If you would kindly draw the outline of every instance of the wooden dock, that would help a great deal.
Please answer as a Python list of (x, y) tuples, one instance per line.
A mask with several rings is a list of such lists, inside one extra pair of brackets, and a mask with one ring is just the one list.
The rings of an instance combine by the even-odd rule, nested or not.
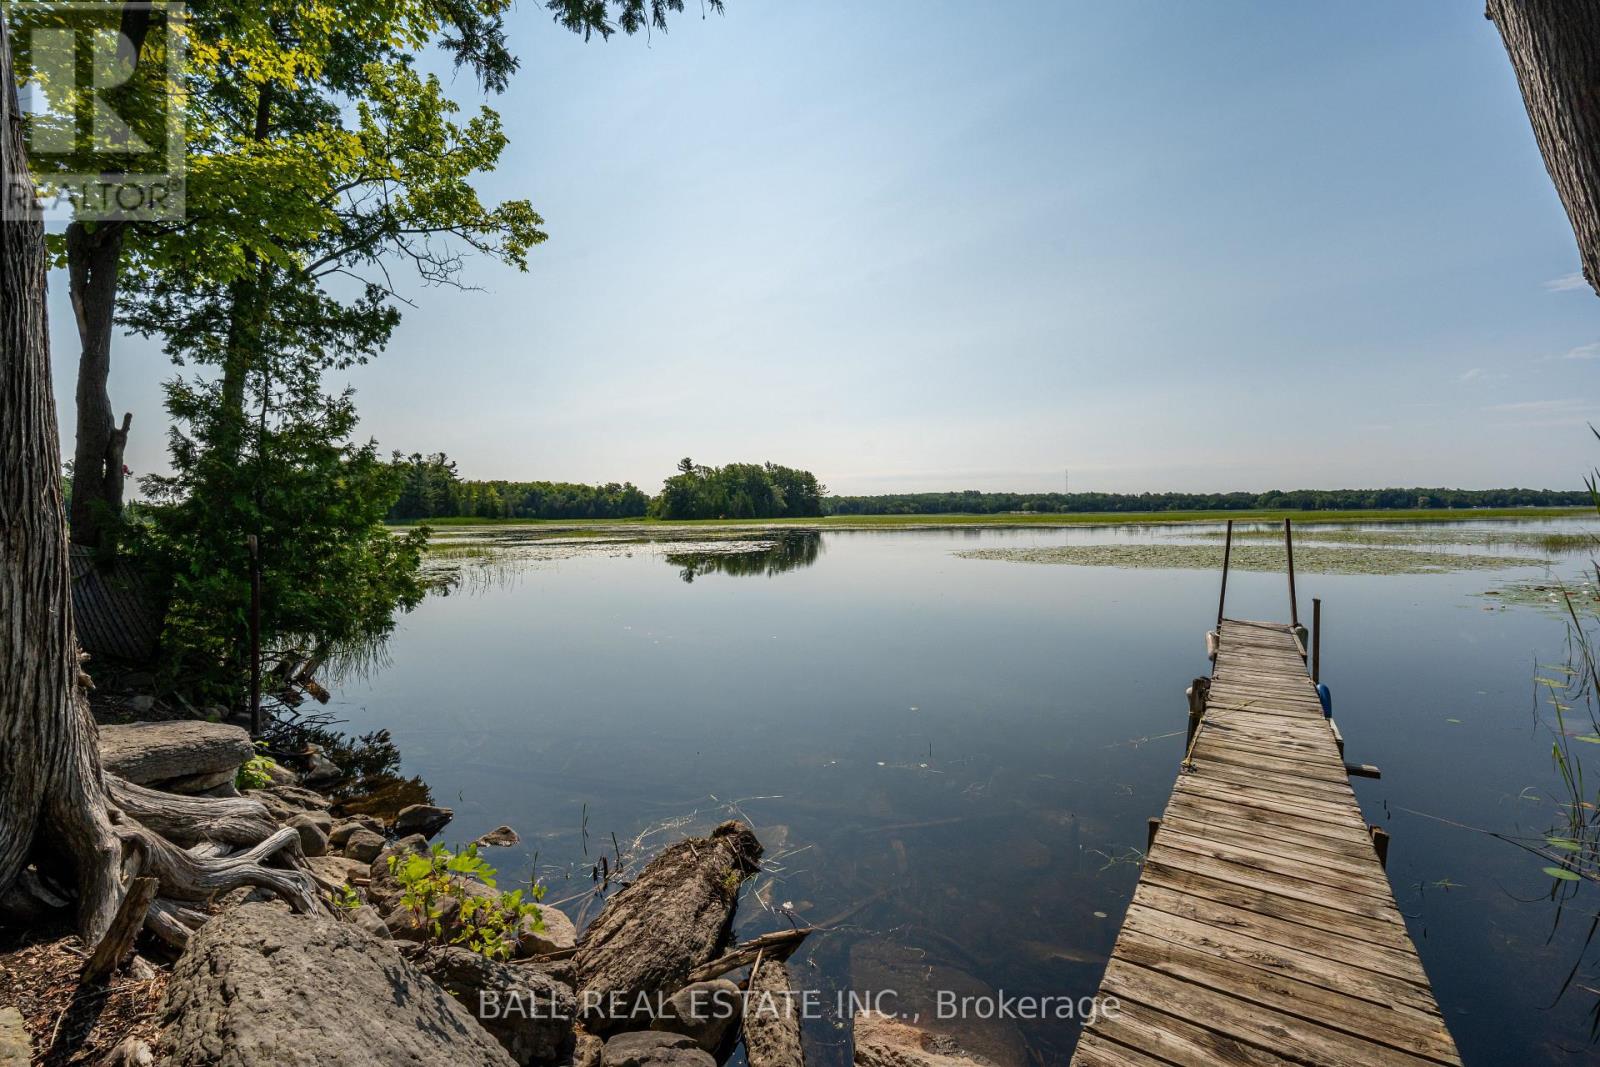
[(1349, 784), (1341, 740), (1308, 673), (1303, 631), (1290, 625), (1223, 619), (1217, 624), (1213, 676), (1197, 681), (1188, 751), (1164, 815), (1155, 826), (1143, 870), (1100, 987), (1101, 1002), (1114, 997), (1119, 1007), (1087, 1026), (1071, 1063), (1080, 1067), (1123, 1065), (1327, 1065), (1333, 1067), (1460, 1064), (1460, 1060), (1392, 895), (1376, 844)]

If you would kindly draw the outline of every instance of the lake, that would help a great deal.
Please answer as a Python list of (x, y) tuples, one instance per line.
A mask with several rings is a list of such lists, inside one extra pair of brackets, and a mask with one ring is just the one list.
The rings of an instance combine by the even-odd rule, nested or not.
[[(746, 884), (736, 926), (740, 938), (797, 923), (827, 923), (791, 961), (798, 980), (831, 1008), (840, 989), (898, 990), (897, 1011), (924, 1010), (933, 989), (1077, 997), (1093, 994), (1138, 875), (1148, 818), (1162, 813), (1183, 751), (1187, 683), (1209, 672), (1204, 636), (1217, 615), (1218, 569), (1128, 555), (1126, 567), (961, 557), (960, 552), (1211, 545), (1220, 526), (831, 531), (759, 543), (549, 543), (541, 529), (452, 531), (460, 579), (401, 620), (383, 663), (339, 687), (334, 708), (352, 732), (389, 728), (405, 762), (457, 816), (444, 839), (461, 842), (504, 822), (518, 829), (524, 844), (494, 853), (507, 883), (537, 868), (552, 901), (579, 922), (595, 913), (590, 871), (735, 816), (749, 820), (766, 846), (769, 869)], [(1469, 1063), (1567, 1063), (1594, 1057), (1600, 954), (1591, 943), (1597, 887), (1551, 880), (1537, 857), (1465, 827), (1539, 834), (1561, 821), (1550, 734), (1536, 715), (1538, 663), (1565, 663), (1567, 628), (1553, 611), (1486, 592), (1546, 575), (1544, 566), (1515, 565), (1540, 533), (1590, 528), (1568, 521), (1341, 528), (1356, 535), (1415, 530), (1424, 550), (1501, 559), (1451, 573), (1299, 573), (1301, 620), (1323, 600), (1322, 670), (1352, 762), (1380, 765), (1382, 780), (1354, 782), (1368, 820), (1390, 830), (1389, 878), (1449, 1025)], [(1075, 1020), (953, 1023), (963, 1042), (1001, 1062), (1065, 1064), (1079, 1029)], [(1227, 596), (1231, 617), (1287, 620), (1288, 596), (1283, 572), (1233, 572)], [(814, 1063), (848, 1063), (848, 1028), (833, 1020), (806, 1024)], [(1297, 558), (1311, 553), (1318, 529), (1297, 530)], [(1576, 575), (1585, 556), (1567, 552), (1555, 569)]]

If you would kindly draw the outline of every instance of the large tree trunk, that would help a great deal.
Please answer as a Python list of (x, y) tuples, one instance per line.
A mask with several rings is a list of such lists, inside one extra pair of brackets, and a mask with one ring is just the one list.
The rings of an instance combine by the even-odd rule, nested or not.
[(1600, 5), (1589, 0), (1488, 0), (1486, 14), (1498, 27), (1514, 69), (1540, 151), (1574, 230), (1585, 278), (1600, 296)]
[(92, 721), (82, 687), (71, 611), (67, 542), (61, 492), (59, 447), (51, 381), (45, 304), (46, 258), (42, 222), (32, 213), (33, 192), (11, 64), (9, 30), (0, 18), (0, 189), (6, 198), (0, 229), (0, 633), (0, 839), (0, 892), (11, 886), (43, 839), (74, 867), (80, 903), (80, 925), (87, 940), (97, 941), (109, 925), (121, 899), (121, 844), (109, 818)]
[[(173, 798), (108, 779), (102, 770), (73, 628), (58, 436), (51, 383), (46, 312), (46, 257), (42, 221), (37, 217), (12, 69), (8, 24), (0, 17), (0, 263), (0, 897), (14, 886), (30, 861), (47, 870), (70, 869), (77, 884), (79, 928), (86, 943), (97, 944), (110, 927), (124, 895), (123, 858), (137, 853), (143, 873), (157, 877), (163, 898), (152, 904), (145, 923), (180, 944), (187, 924), (205, 917), (172, 901), (201, 900), (240, 885), (261, 885), (287, 898), (298, 911), (315, 906), (314, 884), (302, 869), (298, 834), (290, 830), (275, 832), (263, 813), (230, 801), (208, 810), (198, 798)], [(162, 834), (182, 840), (186, 829), (195, 837), (254, 845), (236, 856), (187, 853)]]
[(100, 548), (104, 531), (121, 513), (123, 498), (123, 455), (128, 429), (127, 417), (120, 429), (116, 425), (108, 389), (108, 382), (118, 280), (125, 230), (121, 223), (105, 222), (91, 230), (84, 222), (74, 221), (66, 231), (69, 290), (81, 346), (76, 393), (76, 426), (70, 535), (75, 544)]

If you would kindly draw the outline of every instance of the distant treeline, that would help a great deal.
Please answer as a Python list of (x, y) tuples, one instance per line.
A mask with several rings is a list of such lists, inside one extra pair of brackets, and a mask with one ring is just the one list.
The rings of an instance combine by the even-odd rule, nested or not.
[(649, 515), (662, 519), (755, 518), (811, 517), (822, 516), (826, 490), (810, 472), (773, 464), (733, 463), (719, 468), (699, 465), (687, 457), (678, 462), (678, 473), (666, 480), (661, 493), (650, 502)]
[(443, 454), (403, 456), (395, 452), (393, 462), (403, 475), (401, 494), (389, 513), (390, 522), (437, 518), (613, 519), (645, 516), (650, 501), (647, 495), (631, 483), (594, 485), (559, 482), (471, 481), (459, 479), (456, 463)]
[(1594, 502), (1587, 490), (1563, 491), (1523, 489), (1466, 490), (1439, 488), (1391, 488), (1383, 489), (1308, 490), (1198, 494), (1173, 492), (1129, 494), (1092, 492), (1076, 493), (988, 493), (975, 491), (826, 497), (823, 513), (833, 515), (951, 514), (994, 514), (1012, 512), (1064, 513), (1261, 510), (1383, 510), (1588, 505)]
[(1588, 490), (1400, 488), (1373, 489), (1268, 491), (1263, 493), (1001, 493), (972, 491), (831, 497), (811, 472), (770, 463), (734, 463), (714, 468), (683, 459), (653, 498), (631, 483), (595, 485), (560, 482), (473, 481), (460, 479), (456, 463), (443, 454), (396, 454), (392, 463), (401, 472), (402, 491), (388, 515), (391, 522), (441, 518), (605, 519), (651, 517), (669, 520), (799, 518), (833, 515), (896, 515), (1281, 510), (1377, 510), (1452, 509), (1592, 505)]

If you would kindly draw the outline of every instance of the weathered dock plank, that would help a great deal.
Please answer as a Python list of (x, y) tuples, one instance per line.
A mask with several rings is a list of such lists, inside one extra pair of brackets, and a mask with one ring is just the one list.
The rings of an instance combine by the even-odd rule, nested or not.
[(1218, 626), (1214, 666), (1205, 705), (1100, 986), (1101, 998), (1116, 998), (1118, 1006), (1087, 1025), (1073, 1059), (1075, 1067), (1226, 1064), (1427, 1067), (1460, 1063), (1352, 790), (1333, 728), (1324, 714), (1294, 630), (1285, 624), (1225, 619)]

